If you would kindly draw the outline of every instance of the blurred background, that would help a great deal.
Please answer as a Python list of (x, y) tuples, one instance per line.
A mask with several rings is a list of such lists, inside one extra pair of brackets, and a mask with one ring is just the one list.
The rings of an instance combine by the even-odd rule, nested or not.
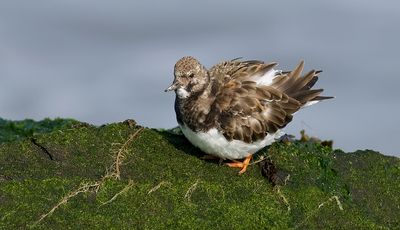
[(367, 148), (380, 151), (385, 154), (400, 156), (399, 146), (400, 108), (399, 74), (400, 62), (400, 2), (392, 0), (382, 1), (375, 0), (367, 1), (356, 0), (320, 1), (316, 0), (296, 1), (210, 1), (105, 1), (93, 0), (27, 1), (12, 0), (0, 2), (0, 117), (15, 120), (29, 118), (37, 119), (61, 117), (73, 118), (98, 125), (125, 120), (131, 118), (146, 126), (158, 128), (170, 128), (177, 125), (173, 108), (174, 94), (162, 92), (173, 81), (173, 66), (180, 57), (190, 55), (199, 59), (205, 66), (210, 67), (220, 61), (239, 57), (279, 62), (279, 69), (289, 70), (295, 67), (302, 58), (306, 61), (305, 70), (320, 69), (324, 70), (317, 85), (325, 89), (325, 95), (335, 95), (336, 99), (319, 103), (296, 114), (294, 121), (286, 128), (287, 132), (299, 136), (300, 129), (306, 129), (308, 134), (324, 139), (334, 139), (334, 147), (350, 151)]

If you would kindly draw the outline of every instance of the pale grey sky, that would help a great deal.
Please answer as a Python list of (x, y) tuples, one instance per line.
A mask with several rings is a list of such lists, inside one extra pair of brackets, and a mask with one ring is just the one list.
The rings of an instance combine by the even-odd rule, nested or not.
[(208, 67), (222, 60), (238, 57), (280, 62), (279, 67), (286, 70), (293, 68), (302, 59), (306, 60), (305, 70), (314, 68), (324, 70), (317, 86), (325, 88), (325, 95), (335, 95), (336, 99), (315, 105), (296, 114), (295, 120), (285, 129), (296, 136), (303, 127), (312, 135), (325, 139), (334, 139), (335, 147), (350, 151), (367, 148), (381, 151), (386, 154), (400, 156), (397, 144), (399, 137), (400, 118), (399, 87), (400, 45), (400, 3), (394, 0), (384, 1), (339, 0), (330, 2), (313, 0), (301, 1), (199, 1), (98, 1), (93, 0), (29, 1), (10, 0), (0, 2), (0, 117), (11, 119), (58, 117), (69, 117), (96, 124), (109, 123), (131, 118), (146, 126), (168, 128), (176, 125), (173, 109), (174, 95), (162, 92), (172, 81), (173, 64), (182, 56), (193, 55)]

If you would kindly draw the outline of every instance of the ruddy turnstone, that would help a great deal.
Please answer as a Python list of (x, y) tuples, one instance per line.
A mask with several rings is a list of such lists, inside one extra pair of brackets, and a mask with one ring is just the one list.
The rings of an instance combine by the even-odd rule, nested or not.
[[(174, 82), (165, 91), (176, 91), (175, 108), (177, 120), (183, 133), (190, 142), (209, 155), (224, 159), (232, 160), (232, 163), (227, 163), (228, 166), (241, 168), (239, 174), (244, 173), (254, 153), (266, 146), (271, 144), (284, 134), (281, 130), (292, 120), (293, 114), (302, 108), (322, 100), (332, 98), (320, 96), (323, 89), (311, 89), (318, 79), (318, 75), (321, 71), (312, 70), (303, 76), (301, 76), (304, 64), (303, 60), (293, 71), (284, 72), (273, 69), (278, 63), (266, 63), (256, 60), (243, 61), (236, 59), (229, 61), (224, 61), (207, 70), (199, 61), (192, 57), (183, 57), (174, 66)], [(236, 160), (245, 158), (243, 162)]]

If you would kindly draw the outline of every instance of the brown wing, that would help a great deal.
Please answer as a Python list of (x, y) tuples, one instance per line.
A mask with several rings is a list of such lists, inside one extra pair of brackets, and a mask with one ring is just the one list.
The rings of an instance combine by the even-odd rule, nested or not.
[(303, 62), (293, 71), (287, 74), (282, 74), (269, 86), (258, 85), (253, 81), (247, 80), (257, 75), (262, 74), (272, 68), (275, 64), (271, 65), (256, 61), (234, 62), (219, 63), (226, 69), (211, 69), (210, 74), (214, 78), (213, 87), (213, 95), (215, 95), (215, 100), (211, 107), (210, 117), (216, 118), (219, 125), (220, 131), (223, 131), (226, 138), (230, 140), (234, 139), (244, 141), (249, 143), (265, 137), (268, 133), (272, 133), (285, 126), (292, 120), (293, 113), (297, 111), (308, 101), (316, 98), (322, 90), (309, 90), (315, 82), (316, 72), (311, 72), (303, 77), (299, 77), (303, 67)]
[(278, 64), (274, 62), (269, 63), (265, 63), (257, 60), (239, 61), (235, 59), (231, 61), (225, 61), (218, 64), (212, 67), (209, 72), (211, 76), (217, 76), (221, 77), (223, 76), (229, 79), (235, 79), (240, 81), (253, 80), (258, 76), (261, 76)]
[(233, 80), (225, 85), (230, 88), (226, 89), (217, 96), (214, 105), (216, 110), (220, 112), (218, 119), (220, 129), (224, 131), (224, 136), (230, 140), (234, 139), (244, 141), (249, 143), (264, 137), (269, 133), (272, 133), (283, 127), (292, 120), (292, 114), (301, 107), (300, 102), (269, 86), (257, 86), (255, 82), (249, 81), (240, 82)]

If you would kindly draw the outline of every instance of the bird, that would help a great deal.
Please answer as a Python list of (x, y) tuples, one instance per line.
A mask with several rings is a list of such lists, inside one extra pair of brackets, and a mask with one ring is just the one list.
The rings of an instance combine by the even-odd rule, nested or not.
[(314, 104), (320, 101), (333, 98), (329, 96), (321, 96), (323, 89), (312, 89), (322, 71), (318, 70), (312, 70), (302, 76), (304, 65), (303, 59), (292, 71), (284, 71), (275, 69), (278, 63), (255, 60), (243, 60), (239, 58), (220, 62), (208, 69), (192, 56), (185, 56), (177, 61), (174, 67), (174, 81), (164, 92), (175, 91), (175, 100), (174, 107), (178, 124), (184, 135), (191, 143), (209, 156), (231, 161), (226, 165), (240, 169), (239, 174), (243, 174), (247, 169), (254, 153), (273, 143), (285, 134), (282, 129), (292, 120), (294, 114), (301, 109)]

